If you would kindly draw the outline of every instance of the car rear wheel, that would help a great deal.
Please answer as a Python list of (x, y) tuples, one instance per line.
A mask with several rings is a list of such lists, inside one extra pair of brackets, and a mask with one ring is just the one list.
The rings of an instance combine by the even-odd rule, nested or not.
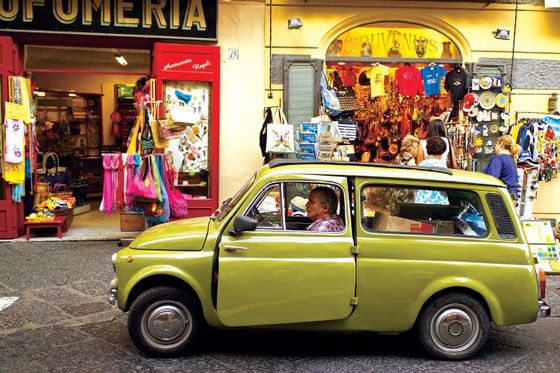
[(128, 326), (129, 334), (135, 346), (147, 355), (165, 357), (187, 352), (191, 347), (201, 324), (198, 304), (194, 298), (185, 292), (173, 287), (154, 287), (140, 294), (131, 307), (128, 320)]
[(488, 314), (484, 306), (476, 299), (468, 295), (459, 293), (452, 293), (437, 298), (429, 303), (424, 309), (418, 321), (418, 337), (423, 348), (430, 354), (435, 357), (453, 360), (459, 360), (469, 358), (478, 352), (487, 341), (490, 323)]

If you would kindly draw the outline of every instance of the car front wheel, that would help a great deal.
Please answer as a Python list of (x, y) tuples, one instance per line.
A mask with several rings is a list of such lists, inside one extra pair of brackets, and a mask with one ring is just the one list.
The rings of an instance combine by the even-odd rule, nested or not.
[(192, 296), (176, 288), (170, 287), (154, 287), (140, 294), (131, 307), (128, 320), (128, 326), (129, 334), (135, 346), (147, 355), (164, 357), (171, 356), (186, 352), (191, 346), (198, 332), (200, 321), (200, 314), (197, 302)]
[(453, 360), (467, 359), (476, 354), (485, 343), (488, 337), (490, 323), (488, 313), (482, 304), (476, 299), (468, 295), (459, 293), (452, 293), (437, 298), (429, 303), (424, 309), (419, 319), (418, 328), (418, 337), (423, 348), (430, 354), (435, 357)]

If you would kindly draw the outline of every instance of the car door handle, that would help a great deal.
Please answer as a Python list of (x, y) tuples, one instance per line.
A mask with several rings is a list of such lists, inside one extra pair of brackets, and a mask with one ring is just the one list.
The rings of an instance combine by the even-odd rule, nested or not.
[(247, 248), (246, 247), (234, 246), (226, 246), (228, 245), (224, 246), (224, 250), (227, 252), (234, 252), (238, 250), (247, 250)]

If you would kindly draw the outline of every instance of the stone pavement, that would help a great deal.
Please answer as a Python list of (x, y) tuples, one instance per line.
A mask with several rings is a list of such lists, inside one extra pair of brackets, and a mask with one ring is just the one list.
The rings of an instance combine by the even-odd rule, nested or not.
[(472, 360), (460, 362), (433, 361), (420, 351), (413, 338), (406, 336), (381, 336), (370, 334), (342, 334), (275, 332), (232, 330), (228, 331), (211, 331), (197, 354), (173, 359), (153, 359), (144, 357), (129, 341), (126, 326), (127, 315), (106, 303), (105, 295), (108, 284), (113, 275), (109, 257), (117, 249), (116, 242), (30, 242), (26, 243), (0, 243), (0, 298), (18, 297), (14, 303), (3, 309), (0, 303), (0, 372), (162, 372), (173, 371), (196, 372), (387, 372), (399, 371), (416, 372), (481, 371), (505, 372), (520, 371), (544, 372), (559, 371), (560, 357), (560, 276), (548, 276), (549, 282), (547, 300), (553, 307), (555, 317), (540, 320), (532, 324), (498, 328), (493, 328), (486, 348)]

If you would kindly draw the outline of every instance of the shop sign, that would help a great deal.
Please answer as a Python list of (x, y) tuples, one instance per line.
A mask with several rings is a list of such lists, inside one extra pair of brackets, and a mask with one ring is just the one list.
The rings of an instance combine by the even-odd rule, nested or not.
[(211, 57), (207, 54), (196, 54), (194, 53), (186, 55), (182, 53), (165, 53), (165, 60), (162, 67), (161, 65), (161, 70), (165, 72), (212, 72), (213, 67)]
[(460, 59), (460, 54), (455, 44), (446, 36), (435, 30), (419, 26), (412, 26), (396, 23), (386, 24), (378, 24), (371, 26), (360, 26), (343, 33), (332, 42), (327, 51), (327, 56), (364, 57), (397, 58), (452, 59)]
[(173, 38), (207, 40), (216, 40), (217, 36), (216, 28), (217, 22), (217, 0), (144, 0), (140, 1), (132, 0), (5, 0), (0, 2), (0, 29), (7, 31), (17, 31), (109, 35), (160, 38)]

